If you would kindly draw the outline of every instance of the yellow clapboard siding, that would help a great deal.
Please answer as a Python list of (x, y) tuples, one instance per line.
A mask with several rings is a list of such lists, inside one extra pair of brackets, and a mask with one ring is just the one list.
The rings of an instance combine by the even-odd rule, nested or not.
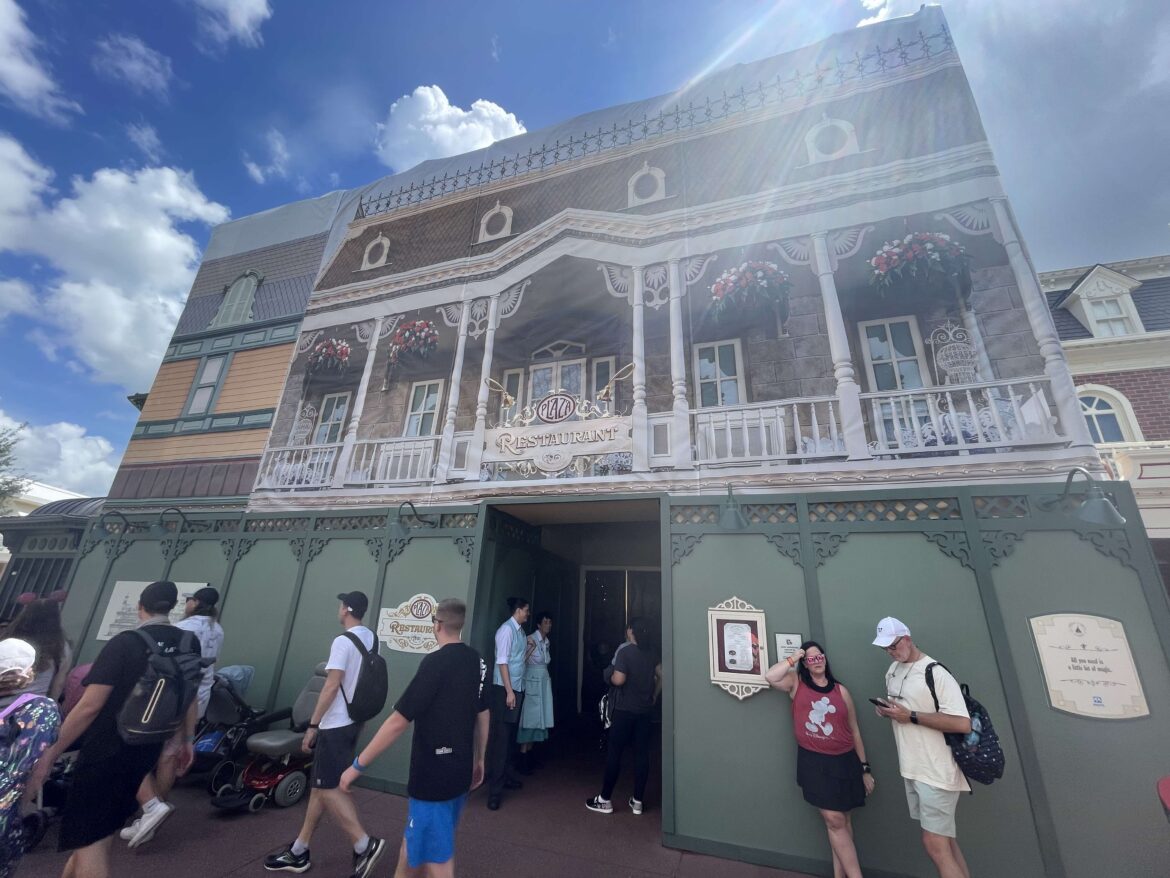
[(198, 358), (161, 364), (140, 416), (140, 420), (149, 421), (170, 420), (180, 416), (191, 389), (200, 361)]
[(237, 352), (234, 356), (213, 410), (216, 414), (275, 408), (279, 401), (292, 353), (293, 344), (289, 344)]
[(263, 451), (269, 430), (265, 429), (234, 431), (152, 439), (135, 439), (130, 442), (122, 460), (123, 464), (258, 455)]

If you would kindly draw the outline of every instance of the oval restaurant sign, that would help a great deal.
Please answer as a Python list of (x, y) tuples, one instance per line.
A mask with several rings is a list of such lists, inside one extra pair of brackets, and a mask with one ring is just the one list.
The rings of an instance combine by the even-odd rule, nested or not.
[(487, 431), (483, 461), (490, 463), (509, 463), (530, 459), (538, 469), (550, 474), (564, 471), (577, 456), (595, 456), (632, 451), (631, 424), (629, 417), (607, 416), (568, 421), (578, 410), (578, 399), (563, 391), (550, 394), (536, 403), (533, 422), (500, 427)]
[(416, 594), (395, 608), (382, 608), (379, 615), (377, 630), (377, 638), (393, 650), (411, 653), (430, 653), (437, 645), (431, 618), (438, 601), (432, 596), (425, 594)]

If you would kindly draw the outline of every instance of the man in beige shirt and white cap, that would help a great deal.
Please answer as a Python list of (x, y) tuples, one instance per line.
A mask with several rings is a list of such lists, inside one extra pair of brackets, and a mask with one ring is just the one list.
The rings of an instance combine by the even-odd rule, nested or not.
[(921, 823), (923, 846), (934, 863), (940, 878), (970, 878), (970, 872), (956, 840), (955, 814), (960, 793), (971, 790), (965, 777), (955, 762), (943, 733), (970, 733), (971, 723), (959, 683), (942, 665), (936, 664), (932, 672), (938, 704), (937, 710), (927, 682), (926, 669), (935, 661), (916, 646), (906, 625), (895, 617), (885, 617), (878, 623), (873, 644), (883, 649), (892, 660), (885, 677), (886, 697), (875, 711), (892, 722), (911, 818)]

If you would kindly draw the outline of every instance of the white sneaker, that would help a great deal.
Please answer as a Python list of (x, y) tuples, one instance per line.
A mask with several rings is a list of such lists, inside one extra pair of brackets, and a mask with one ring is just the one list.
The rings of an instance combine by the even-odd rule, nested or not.
[(165, 802), (158, 806), (145, 812), (138, 822), (138, 830), (129, 842), (129, 848), (133, 849), (151, 840), (159, 826), (174, 810), (174, 805)]
[(613, 812), (612, 801), (603, 799), (598, 795), (586, 801), (586, 806), (589, 810), (601, 813), (609, 814)]
[(629, 807), (634, 815), (641, 815), (643, 812), (643, 802), (635, 798), (631, 797), (628, 801)]
[(120, 830), (119, 835), (121, 839), (128, 841), (132, 839), (137, 834), (141, 821), (141, 817), (134, 820), (130, 825)]

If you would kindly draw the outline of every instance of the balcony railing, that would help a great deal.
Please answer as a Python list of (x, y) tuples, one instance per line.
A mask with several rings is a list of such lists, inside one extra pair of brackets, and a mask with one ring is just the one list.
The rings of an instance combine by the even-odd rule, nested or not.
[(907, 391), (862, 394), (863, 406), (868, 406), (870, 417), (867, 429), (870, 451), (877, 455), (930, 455), (945, 452), (1055, 445), (1065, 440), (1056, 417), (1047, 377), (1022, 380), (924, 388)]
[(438, 437), (422, 437), (373, 440), (363, 440), (355, 443), (351, 460), (344, 482), (348, 486), (368, 487), (419, 482), (430, 480), (433, 474)]
[(334, 469), (342, 443), (307, 445), (269, 449), (263, 457), (257, 483), (257, 489), (274, 490), (309, 490), (329, 487), (333, 479)]
[(845, 454), (835, 397), (799, 399), (692, 411), (695, 435), (695, 463), (703, 465), (720, 465), (771, 461), (839, 457)]

